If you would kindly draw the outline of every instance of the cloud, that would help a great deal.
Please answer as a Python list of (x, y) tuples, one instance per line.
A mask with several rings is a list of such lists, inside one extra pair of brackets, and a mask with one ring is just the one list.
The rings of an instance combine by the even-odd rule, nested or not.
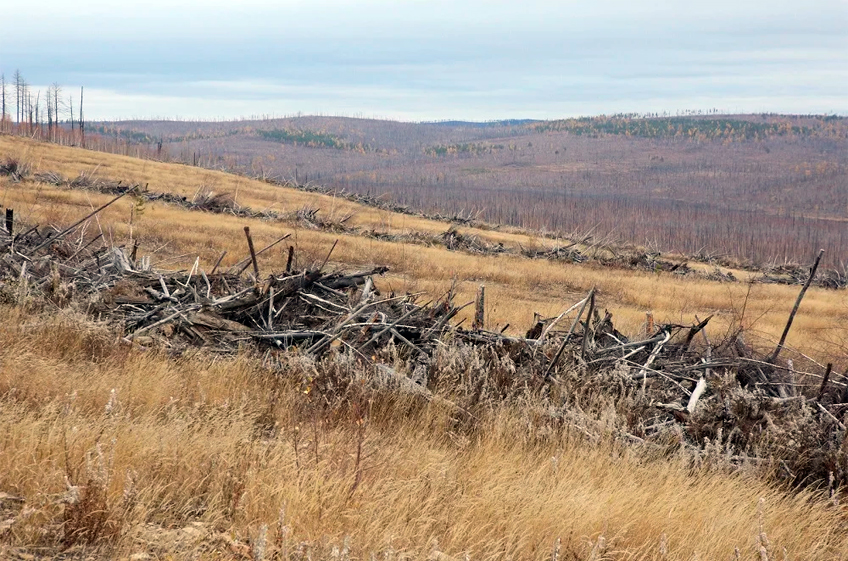
[(112, 94), (101, 106), (103, 116), (139, 116), (155, 104), (155, 115), (180, 114), (191, 108), (205, 116), (232, 116), (287, 111), (380, 112), (425, 118), (482, 116), (486, 118), (625, 110), (645, 111), (699, 107), (698, 103), (751, 110), (847, 111), (848, 82), (848, 4), (840, 0), (809, 0), (801, 10), (795, 1), (752, 2), (659, 0), (648, 4), (615, 0), (580, 2), (445, 0), (394, 2), (379, 0), (352, 2), (325, 0), (272, 2), (257, 0), (238, 3), (213, 0), (200, 9), (195, 2), (154, 0), (136, 4), (83, 0), (74, 10), (47, 0), (44, 19), (12, 26), (0, 52), (0, 64), (7, 73), (19, 67), (32, 83), (80, 84)]

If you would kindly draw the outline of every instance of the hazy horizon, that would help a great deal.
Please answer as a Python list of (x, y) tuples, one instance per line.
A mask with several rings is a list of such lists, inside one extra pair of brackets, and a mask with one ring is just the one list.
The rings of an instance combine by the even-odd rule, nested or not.
[(78, 102), (79, 86), (84, 85), (86, 115), (89, 120), (171, 119), (210, 120), (305, 114), (393, 119), (407, 121), (537, 119), (630, 112), (654, 113), (717, 109), (725, 113), (848, 114), (848, 2), (837, 0), (754, 2), (680, 2), (666, 0), (645, 5), (609, 0), (586, 5), (576, 2), (482, 2), (478, 0), (391, 3), (382, 0), (350, 3), (333, 0), (276, 2), (253, 0), (236, 5), (218, 0), (200, 5), (183, 0), (153, 0), (137, 5), (116, 5), (100, 0), (79, 2), (71, 13), (55, 0), (46, 0), (39, 18), (19, 18), (0, 46), (0, 68), (8, 80), (17, 68), (36, 90), (57, 81)]

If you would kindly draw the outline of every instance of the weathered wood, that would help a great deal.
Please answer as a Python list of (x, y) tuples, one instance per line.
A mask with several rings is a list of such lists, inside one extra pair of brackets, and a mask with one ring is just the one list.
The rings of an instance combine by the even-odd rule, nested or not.
[[(695, 336), (704, 329), (709, 322), (713, 317), (712, 313), (706, 318), (690, 329), (683, 344), (684, 348), (688, 350)], [(696, 321), (698, 321), (697, 318), (696, 316)]]
[(472, 328), (476, 330), (483, 329), (485, 324), (485, 285), (480, 285), (477, 292), (475, 303), (475, 313)]
[(706, 380), (702, 376), (697, 383), (695, 388), (690, 397), (689, 401), (687, 405), (687, 410), (690, 414), (694, 413), (698, 403), (701, 397), (707, 388), (707, 384)]
[(322, 271), (329, 261), (330, 258), (337, 245), (339, 240), (337, 239), (336, 239), (333, 244), (328, 253), (322, 264), (319, 268), (318, 271)]
[(214, 275), (220, 264), (226, 255), (228, 251), (223, 251), (222, 253), (211, 270), (210, 275)]
[(99, 207), (68, 227), (28, 251), (26, 255), (32, 255), (36, 252), (52, 243), (55, 243), (61, 239), (80, 225), (92, 217), (130, 193), (130, 190), (117, 196)]
[(292, 266), (294, 254), (294, 246), (289, 245), (288, 250), (288, 255), (285, 269), (286, 273), (290, 273), (292, 270)]
[(256, 258), (291, 236), (291, 234), (286, 234), (284, 235), (255, 253), (233, 266), (232, 269), (237, 269), (235, 274), (240, 275), (247, 267), (251, 265), (254, 255)]
[(830, 375), (832, 371), (832, 363), (827, 363), (826, 370), (819, 390), (817, 400), (821, 401), (827, 387)]
[(595, 311), (595, 293), (594, 290), (590, 293), (589, 299), (590, 298), (589, 308), (586, 319), (581, 346), (581, 359), (585, 361), (587, 347), (592, 331), (591, 324), (593, 312)]
[(555, 355), (544, 372), (543, 379), (548, 380), (553, 369), (556, 365), (565, 349), (589, 301), (594, 296), (595, 288), (593, 287), (590, 291), (581, 308), (570, 327)]
[(585, 299), (578, 302), (567, 309), (558, 316), (547, 325), (537, 339), (539, 344), (541, 344), (556, 324), (564, 317), (571, 312), (579, 307), (585, 303)]
[(825, 249), (821, 249), (818, 254), (812, 267), (808, 278), (801, 290), (791, 312), (784, 330), (777, 346), (767, 362), (772, 363), (776, 362), (779, 355), (784, 346), (787, 337), (802, 300), (814, 277)]
[(260, 276), (259, 273), (259, 269), (255, 250), (249, 227), (245, 225), (244, 230), (247, 240), (251, 260), (253, 267), (255, 278), (258, 280)]
[(671, 332), (667, 331), (662, 340), (656, 343), (654, 350), (652, 351), (644, 365), (638, 374), (637, 378), (641, 377), (643, 382), (642, 388), (643, 394), (646, 390), (646, 379), (645, 374), (658, 355), (661, 350), (671, 337)]

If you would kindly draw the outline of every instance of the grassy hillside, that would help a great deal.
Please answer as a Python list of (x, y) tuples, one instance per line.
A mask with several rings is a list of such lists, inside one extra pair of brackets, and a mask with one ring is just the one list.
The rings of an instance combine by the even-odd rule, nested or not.
[[(550, 559), (558, 542), (560, 559), (715, 559), (739, 558), (833, 560), (847, 558), (846, 518), (842, 511), (811, 492), (788, 493), (743, 474), (731, 475), (721, 469), (691, 469), (682, 457), (648, 459), (610, 442), (592, 442), (546, 421), (539, 406), (501, 407), (480, 414), (472, 428), (458, 424), (450, 411), (379, 394), (348, 395), (355, 407), (328, 407), (306, 395), (298, 381), (323, 376), (344, 365), (312, 364), (304, 357), (290, 357), (285, 381), (266, 374), (257, 358), (222, 359), (200, 354), (177, 360), (116, 345), (107, 330), (74, 316), (33, 316), (5, 307), (0, 336), (0, 421), (5, 428), (0, 441), (0, 490), (26, 499), (27, 515), (2, 536), (0, 556), (8, 559), (25, 550), (50, 559), (62, 548), (79, 557), (125, 558), (143, 553), (160, 559), (342, 559), (390, 558), (395, 559)], [(61, 523), (77, 537), (63, 538)], [(0, 500), (8, 517), (14, 506)]]
[[(367, 390), (350, 375), (356, 367), (342, 355), (318, 362), (297, 352), (281, 355), (283, 376), (271, 375), (260, 357), (247, 352), (234, 357), (195, 352), (178, 357), (118, 343), (115, 331), (73, 310), (6, 299), (0, 335), (0, 497), (0, 558), (90, 557), (136, 559), (504, 559), (846, 559), (848, 522), (835, 494), (779, 489), (757, 477), (763, 466), (729, 470), (720, 450), (698, 466), (681, 454), (662, 455), (620, 444), (611, 428), (623, 404), (603, 394), (590, 400), (594, 418), (577, 410), (568, 422), (552, 418), (545, 398), (507, 403), (481, 401), (470, 419), (434, 401), (426, 405), (391, 392)], [(306, 228), (297, 219), (272, 221), (185, 210), (175, 205), (123, 199), (85, 226), (115, 245), (137, 239), (158, 265), (211, 267), (225, 250), (224, 264), (233, 264), (246, 256), (243, 227), (248, 224), (260, 248), (288, 231), (300, 262), (322, 261), (337, 238), (333, 266), (389, 265), (393, 273), (379, 282), (383, 291), (424, 290), (434, 295), (459, 279), (461, 300), (486, 282), (491, 328), (528, 329), (534, 311), (553, 316), (596, 285), (600, 304), (614, 312), (617, 324), (638, 333), (646, 310), (653, 310), (658, 321), (686, 321), (718, 312), (713, 338), (741, 317), (753, 336), (775, 337), (782, 328), (798, 287), (711, 282), (701, 278), (529, 259), (513, 255), (474, 255), (420, 244), (380, 241), (360, 235)], [(207, 170), (54, 146), (2, 135), (0, 154), (31, 165), (31, 174), (19, 182), (0, 177), (0, 205), (13, 208), (20, 222), (69, 224), (111, 198), (108, 194), (53, 185), (42, 172), (110, 178), (192, 198), (199, 192), (227, 193), (240, 205), (293, 213), (307, 206), (349, 224), (393, 233), (444, 232), (449, 225)], [(810, 289), (789, 342), (812, 353), (833, 355), (821, 342), (827, 334), (838, 344), (848, 312), (844, 291)], [(461, 228), (462, 232), (508, 246), (552, 243), (519, 231)], [(262, 271), (283, 269), (287, 252), (275, 250), (259, 258)], [(445, 361), (446, 378), (461, 378), (469, 356)], [(474, 394), (472, 387), (444, 389), (457, 397)]]
[[(788, 260), (802, 262), (820, 246), (828, 250), (826, 264), (844, 266), (848, 201), (844, 187), (848, 178), (848, 118), (780, 115), (712, 115), (677, 117), (614, 116), (525, 123), (492, 123), (484, 127), (467, 123), (421, 124), (325, 117), (314, 117), (222, 123), (131, 122), (103, 124), (103, 145), (130, 153), (164, 142), (158, 155), (211, 167), (310, 181), (369, 194), (388, 194), (401, 203), (440, 212), (479, 211), (485, 220), (541, 230), (564, 231), (594, 229), (630, 242), (656, 244), (664, 251), (725, 253), (760, 263)], [(149, 142), (136, 142), (137, 134), (149, 135)]]
[[(224, 250), (224, 265), (234, 264), (247, 254), (242, 227), (248, 224), (260, 248), (290, 231), (297, 261), (323, 260), (335, 240), (339, 240), (332, 259), (349, 266), (386, 265), (392, 270), (382, 286), (387, 291), (426, 291), (436, 295), (447, 290), (455, 278), (459, 283), (459, 299), (471, 300), (479, 284), (486, 284), (490, 302), (487, 316), (490, 329), (500, 329), (509, 324), (511, 333), (524, 333), (532, 324), (534, 311), (548, 317), (557, 315), (595, 285), (599, 291), (599, 305), (612, 311), (620, 329), (634, 334), (641, 329), (650, 310), (658, 321), (685, 323), (717, 313), (709, 335), (720, 339), (730, 326), (743, 322), (755, 344), (770, 345), (779, 337), (798, 291), (797, 287), (766, 284), (720, 283), (660, 272), (610, 269), (589, 263), (577, 264), (528, 259), (514, 255), (471, 255), (436, 246), (417, 245), (307, 228), (297, 221), (275, 222), (193, 212), (162, 203), (147, 204), (136, 213), (133, 201), (124, 201), (106, 210), (88, 229), (101, 229), (112, 241), (129, 243), (130, 234), (141, 243), (140, 254), (150, 253), (156, 261), (189, 267), (199, 255), (202, 265), (210, 269)], [(279, 187), (225, 173), (39, 143), (20, 138), (1, 136), (0, 153), (30, 163), (34, 171), (55, 171), (73, 179), (81, 173), (145, 185), (152, 191), (174, 193), (191, 198), (204, 191), (231, 195), (239, 205), (285, 213), (316, 207), (329, 221), (347, 219), (346, 225), (396, 234), (415, 232), (441, 234), (449, 227), (442, 222), (366, 207), (337, 198)], [(35, 180), (16, 183), (0, 177), (0, 205), (15, 208), (19, 218), (32, 223), (70, 223), (109, 199), (110, 195), (60, 188)], [(808, 293), (789, 338), (789, 344), (823, 360), (845, 346), (848, 302), (845, 292), (813, 289)], [(516, 230), (461, 228), (457, 230), (506, 247), (553, 247), (556, 242)], [(264, 270), (283, 267), (287, 254), (284, 247), (259, 257)], [(748, 279), (752, 274), (735, 270), (737, 278)]]

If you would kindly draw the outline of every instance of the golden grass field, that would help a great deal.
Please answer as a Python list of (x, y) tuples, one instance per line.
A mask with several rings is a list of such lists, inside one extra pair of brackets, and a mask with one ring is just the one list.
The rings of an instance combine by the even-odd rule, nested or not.
[[(480, 419), (473, 433), (452, 430), (451, 412), (373, 395), (370, 415), (338, 418), (300, 413), (307, 398), (296, 383), (272, 378), (252, 358), (218, 359), (200, 355), (178, 360), (115, 345), (107, 330), (73, 316), (31, 317), (4, 306), (0, 338), (0, 425), (0, 490), (27, 498), (28, 513), (0, 543), (0, 558), (11, 558), (14, 545), (32, 544), (30, 551), (50, 551), (62, 500), (71, 484), (105, 489), (102, 501), (91, 508), (104, 512), (103, 534), (120, 532), (103, 556), (124, 559), (141, 552), (163, 559), (256, 559), (256, 542), (266, 525), (265, 559), (306, 549), (314, 559), (463, 559), (550, 559), (557, 539), (561, 540), (560, 559), (848, 559), (848, 521), (842, 511), (809, 491), (788, 494), (753, 477), (721, 471), (691, 471), (674, 458), (647, 460), (611, 443), (590, 446), (565, 432), (543, 432), (531, 409), (496, 408)], [(351, 555), (332, 554), (333, 546), (341, 550), (347, 539)], [(81, 556), (98, 550), (70, 549)]]
[[(480, 256), (448, 251), (444, 248), (386, 242), (361, 237), (298, 228), (296, 224), (283, 224), (187, 211), (164, 204), (147, 204), (142, 214), (131, 218), (132, 200), (123, 200), (108, 209), (87, 227), (89, 234), (99, 228), (115, 243), (128, 243), (131, 219), (133, 236), (141, 241), (141, 254), (153, 253), (153, 262), (167, 267), (190, 266), (199, 255), (202, 267), (211, 268), (223, 250), (228, 252), (223, 264), (232, 264), (247, 256), (243, 227), (248, 224), (259, 248), (289, 232), (300, 263), (323, 260), (335, 240), (340, 240), (331, 260), (339, 266), (354, 267), (376, 264), (389, 266), (392, 272), (379, 284), (384, 290), (446, 292), (454, 278), (460, 282), (459, 299), (471, 300), (479, 284), (487, 285), (487, 324), (493, 330), (510, 324), (509, 332), (521, 333), (531, 326), (534, 311), (548, 317), (555, 316), (595, 285), (601, 306), (609, 308), (620, 331), (633, 334), (642, 330), (647, 312), (652, 311), (657, 322), (687, 323), (716, 313), (708, 332), (714, 338), (722, 338), (731, 324), (742, 322), (750, 342), (770, 347), (778, 340), (798, 292), (798, 287), (764, 284), (720, 283), (662, 273), (611, 269), (591, 264), (568, 264), (510, 256)], [(347, 224), (396, 233), (407, 231), (441, 233), (449, 227), (445, 223), (366, 207), (340, 199), (275, 186), (226, 173), (47, 144), (9, 136), (0, 136), (0, 155), (30, 163), (35, 171), (53, 171), (72, 178), (83, 172), (103, 178), (148, 184), (151, 191), (176, 193), (190, 198), (202, 188), (233, 195), (240, 206), (286, 212), (309, 206), (320, 208), (324, 216), (353, 216)], [(812, 288), (805, 297), (787, 344), (823, 361), (832, 358), (843, 368), (838, 351), (844, 352), (848, 338), (848, 295), (844, 292)], [(31, 223), (70, 223), (111, 198), (107, 195), (63, 189), (35, 182), (16, 184), (0, 177), (0, 206), (15, 208), (20, 218)], [(516, 231), (459, 228), (463, 231), (508, 246), (553, 243), (549, 240)], [(285, 262), (285, 246), (260, 256), (263, 272), (281, 268)], [(738, 278), (750, 278), (749, 272), (734, 271)]]
[[(104, 539), (94, 546), (70, 545), (66, 556), (130, 559), (347, 559), (551, 559), (559, 538), (559, 559), (848, 559), (848, 517), (821, 493), (780, 490), (750, 474), (689, 467), (679, 458), (647, 458), (611, 441), (590, 445), (565, 429), (553, 431), (537, 422), (533, 407), (495, 406), (480, 416), (474, 430), (458, 430), (450, 411), (381, 394), (349, 412), (335, 413), (304, 406), (313, 399), (297, 381), (314, 367), (306, 357), (290, 356), (291, 379), (274, 379), (253, 356), (223, 358), (199, 354), (175, 358), (117, 344), (110, 330), (70, 311), (28, 312), (7, 303), (0, 311), (0, 492), (25, 498), (24, 510), (9, 528), (0, 524), (0, 558), (50, 558), (61, 549), (59, 525), (81, 525), (62, 505), (69, 493), (80, 492)], [(259, 247), (290, 231), (300, 262), (322, 260), (337, 237), (332, 262), (341, 268), (385, 263), (393, 272), (379, 283), (384, 290), (441, 292), (457, 277), (467, 298), (485, 282), (491, 327), (529, 328), (534, 311), (553, 316), (594, 286), (623, 331), (639, 332), (647, 309), (660, 321), (686, 322), (718, 312), (711, 336), (719, 337), (745, 305), (745, 325), (764, 338), (777, 339), (797, 294), (798, 287), (715, 283), (656, 274), (510, 257), (471, 256), (434, 247), (397, 244), (150, 204), (132, 219), (132, 232), (157, 265), (189, 266), (197, 255), (208, 269), (224, 249), (230, 265), (246, 256), (243, 226), (249, 225)], [(354, 223), (386, 230), (445, 231), (447, 224), (365, 208), (325, 196), (308, 194), (222, 173), (50, 145), (0, 135), (0, 154), (31, 163), (35, 171), (55, 171), (72, 178), (83, 171), (191, 196), (202, 186), (233, 194), (240, 205), (284, 211), (312, 205), (327, 213), (355, 213)], [(110, 198), (104, 195), (0, 178), (0, 205), (14, 208), (20, 221), (68, 224)], [(828, 359), (833, 351), (822, 340), (839, 342), (848, 314), (845, 293), (810, 289), (788, 342), (815, 356)], [(122, 200), (86, 226), (88, 234), (99, 231), (116, 244), (129, 241), (132, 202)], [(473, 233), (506, 244), (534, 242), (528, 234), (482, 230)], [(260, 258), (263, 272), (285, 266), (283, 250)]]

